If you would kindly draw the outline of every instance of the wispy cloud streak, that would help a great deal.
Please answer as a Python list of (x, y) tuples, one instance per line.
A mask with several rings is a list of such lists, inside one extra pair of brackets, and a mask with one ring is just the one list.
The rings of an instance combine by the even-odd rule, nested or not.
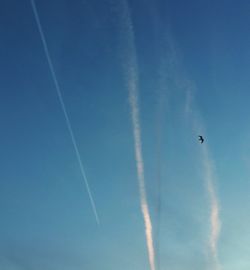
[(211, 159), (209, 157), (208, 149), (206, 145), (204, 146), (202, 153), (204, 166), (205, 170), (204, 175), (205, 173), (205, 178), (207, 190), (209, 195), (210, 205), (210, 247), (216, 268), (216, 269), (220, 269), (221, 268), (218, 260), (218, 256), (217, 245), (220, 232), (221, 224), (219, 214), (219, 204), (216, 192), (215, 190), (212, 163)]
[(141, 209), (144, 221), (145, 229), (145, 233), (148, 253), (150, 266), (150, 270), (155, 270), (155, 254), (153, 240), (152, 225), (147, 198), (145, 186), (144, 168), (144, 164), (142, 152), (141, 131), (139, 116), (138, 93), (138, 72), (136, 55), (136, 51), (134, 43), (134, 33), (133, 26), (130, 15), (128, 5), (126, 0), (122, 0), (122, 15), (121, 13), (122, 20), (123, 34), (125, 34), (125, 41), (126, 45), (124, 49), (127, 51), (124, 68), (125, 68), (126, 74), (127, 85), (129, 93), (129, 101), (131, 110), (131, 114), (133, 129), (134, 143), (135, 155), (140, 196), (140, 201)]
[(207, 137), (204, 130), (202, 121), (199, 112), (196, 108), (195, 103), (195, 95), (196, 89), (195, 85), (188, 77), (182, 67), (180, 57), (179, 59), (178, 47), (175, 42), (175, 41), (170, 32), (167, 32), (165, 42), (166, 46), (166, 50), (169, 51), (168, 69), (169, 75), (174, 81), (178, 89), (183, 89), (186, 96), (184, 107), (184, 111), (186, 120), (191, 124), (194, 136), (201, 134), (205, 137), (206, 141), (201, 145), (201, 158), (203, 166), (204, 180), (205, 185), (209, 200), (210, 211), (209, 224), (210, 222), (209, 245), (210, 253), (212, 257), (213, 268), (217, 270), (221, 269), (220, 263), (218, 257), (218, 242), (221, 226), (219, 211), (220, 208), (215, 186), (216, 179), (214, 171), (213, 161), (209, 153), (209, 149), (208, 144)]
[(75, 152), (76, 156), (80, 169), (83, 180), (84, 180), (87, 191), (91, 204), (93, 212), (94, 213), (97, 224), (100, 224), (100, 222), (96, 207), (88, 181), (83, 164), (75, 137), (72, 128), (71, 124), (65, 105), (60, 87), (58, 81), (54, 68), (50, 55), (48, 47), (45, 36), (43, 31), (38, 12), (36, 7), (35, 0), (31, 0), (31, 4), (39, 32), (43, 46), (44, 50), (48, 63), (49, 67), (59, 100), (65, 119), (66, 123), (71, 139)]
[(218, 250), (217, 250), (219, 234), (220, 234), (221, 224), (219, 212), (219, 201), (216, 192), (215, 183), (216, 179), (214, 171), (214, 167), (212, 158), (210, 157), (207, 139), (204, 129), (202, 126), (202, 122), (200, 119), (198, 112), (194, 110), (194, 95), (193, 90), (194, 86), (190, 86), (190, 83), (187, 88), (186, 95), (186, 100), (185, 109), (186, 117), (192, 121), (194, 134), (196, 135), (203, 134), (206, 140), (201, 146), (201, 155), (203, 167), (205, 186), (209, 197), (210, 213), (210, 223), (209, 244), (210, 250), (212, 257), (213, 261), (214, 269), (218, 270), (222, 268), (221, 267), (218, 257)]

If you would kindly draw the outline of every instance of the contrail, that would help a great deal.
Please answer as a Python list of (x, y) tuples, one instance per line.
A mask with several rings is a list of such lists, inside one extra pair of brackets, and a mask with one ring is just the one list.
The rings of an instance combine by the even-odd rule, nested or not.
[(137, 84), (135, 80), (134, 75), (129, 82), (129, 98), (131, 109), (133, 129), (134, 136), (135, 150), (135, 154), (137, 166), (137, 171), (139, 186), (141, 206), (141, 210), (143, 215), (145, 226), (145, 230), (149, 259), (151, 270), (155, 270), (155, 255), (153, 243), (152, 228), (152, 224), (150, 216), (145, 187), (144, 172), (144, 164), (142, 155), (141, 134), (139, 118), (138, 98), (137, 91)]
[(138, 182), (139, 186), (140, 200), (141, 209), (144, 221), (145, 228), (145, 232), (150, 268), (152, 270), (156, 270), (155, 263), (155, 254), (153, 242), (152, 224), (148, 205), (146, 191), (145, 187), (144, 168), (144, 163), (142, 153), (141, 132), (139, 116), (138, 95), (138, 77), (136, 53), (135, 45), (134, 40), (134, 31), (133, 26), (129, 12), (129, 8), (126, 0), (122, 0), (122, 12), (121, 17), (123, 30), (126, 38), (125, 42), (127, 46), (123, 48), (127, 50), (126, 66), (124, 65), (126, 72), (129, 95), (129, 100), (131, 111), (131, 116), (132, 120), (134, 141), (135, 157), (136, 161)]
[(209, 195), (210, 203), (210, 247), (213, 258), (215, 265), (218, 270), (221, 268), (218, 261), (217, 243), (220, 232), (221, 224), (219, 214), (219, 205), (214, 185), (213, 177), (213, 173), (212, 162), (209, 157), (207, 145), (203, 145), (206, 147), (203, 147), (202, 152), (203, 160), (205, 171), (205, 178), (207, 189)]
[[(190, 80), (188, 78), (181, 66), (181, 61), (178, 54), (178, 47), (175, 43), (175, 41), (171, 34), (171, 32), (167, 32), (166, 35), (168, 46), (166, 49), (170, 51), (171, 61), (169, 61), (169, 71), (177, 87), (185, 91), (186, 99), (184, 108), (185, 118), (191, 122), (194, 135), (196, 136), (202, 133), (206, 139), (202, 125), (202, 121), (200, 117), (199, 113), (195, 108), (194, 96), (196, 88), (193, 82)], [(204, 169), (204, 179), (207, 193), (209, 197), (210, 213), (210, 225), (209, 242), (209, 246), (212, 257), (214, 268), (217, 270), (221, 269), (218, 257), (218, 253), (217, 248), (221, 225), (219, 213), (219, 205), (218, 198), (216, 193), (215, 184), (215, 178), (213, 166), (213, 161), (209, 154), (209, 149), (207, 145), (207, 139), (201, 147), (201, 156)]]
[(71, 125), (67, 111), (65, 105), (62, 95), (62, 94), (52, 62), (45, 37), (37, 10), (35, 2), (35, 0), (31, 0), (31, 4), (32, 8), (35, 18), (40, 35), (44, 50), (48, 63), (54, 83), (58, 97), (65, 119), (66, 123), (71, 139), (75, 152), (77, 158), (81, 173), (85, 183), (87, 191), (95, 217), (97, 224), (100, 224), (100, 222), (95, 203), (92, 195), (83, 165), (76, 141)]
[[(207, 144), (207, 140), (201, 147), (201, 153), (202, 161), (204, 169), (204, 178), (207, 192), (209, 197), (210, 211), (210, 224), (209, 245), (211, 254), (213, 259), (213, 263), (216, 270), (222, 269), (218, 259), (218, 253), (217, 249), (219, 234), (220, 234), (221, 224), (219, 213), (219, 204), (218, 199), (215, 188), (215, 178), (214, 174), (213, 161), (209, 154), (209, 150)], [(195, 87), (189, 84), (186, 94), (186, 101), (185, 112), (187, 117), (192, 115), (192, 119), (193, 129), (195, 134), (204, 134), (204, 130), (202, 127), (202, 123), (197, 112), (194, 112), (193, 106), (194, 96), (192, 88)]]

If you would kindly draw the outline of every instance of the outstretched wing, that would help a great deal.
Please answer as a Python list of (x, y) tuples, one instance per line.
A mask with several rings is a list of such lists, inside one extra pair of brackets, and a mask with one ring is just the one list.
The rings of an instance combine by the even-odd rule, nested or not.
[(199, 136), (199, 140), (202, 144), (204, 141), (203, 137), (199, 135), (198, 138)]

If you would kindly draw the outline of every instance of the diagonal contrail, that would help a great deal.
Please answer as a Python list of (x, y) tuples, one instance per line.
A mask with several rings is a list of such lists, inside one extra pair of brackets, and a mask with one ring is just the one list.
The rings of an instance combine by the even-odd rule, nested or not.
[(95, 203), (92, 195), (83, 165), (76, 141), (71, 125), (71, 124), (65, 105), (60, 87), (57, 78), (52, 61), (50, 55), (45, 37), (37, 10), (35, 2), (35, 0), (31, 0), (31, 4), (32, 8), (40, 35), (44, 50), (48, 63), (49, 67), (56, 90), (61, 107), (65, 118), (66, 123), (71, 139), (73, 145), (80, 169), (82, 177), (83, 177), (86, 187), (87, 191), (95, 217), (97, 224), (100, 224), (100, 222)]
[(135, 157), (136, 161), (138, 182), (139, 186), (140, 200), (141, 211), (143, 216), (145, 229), (145, 233), (150, 267), (151, 270), (156, 270), (155, 263), (155, 254), (153, 241), (152, 224), (148, 205), (145, 186), (144, 169), (144, 164), (142, 152), (141, 133), (140, 123), (139, 116), (138, 93), (138, 75), (136, 53), (135, 45), (134, 40), (134, 30), (129, 11), (129, 8), (126, 0), (121, 0), (122, 6), (121, 16), (123, 32), (125, 38), (124, 42), (127, 44), (123, 48), (127, 50), (126, 58), (126, 64), (124, 64), (126, 72), (127, 85), (129, 93), (129, 100), (131, 111), (131, 116), (132, 120), (134, 141)]

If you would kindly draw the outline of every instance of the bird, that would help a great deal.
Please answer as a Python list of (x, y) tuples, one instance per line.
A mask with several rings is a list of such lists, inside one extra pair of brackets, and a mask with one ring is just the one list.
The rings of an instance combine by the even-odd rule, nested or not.
[(198, 138), (199, 136), (199, 142), (200, 140), (201, 144), (204, 142), (204, 138), (203, 137), (199, 135)]

